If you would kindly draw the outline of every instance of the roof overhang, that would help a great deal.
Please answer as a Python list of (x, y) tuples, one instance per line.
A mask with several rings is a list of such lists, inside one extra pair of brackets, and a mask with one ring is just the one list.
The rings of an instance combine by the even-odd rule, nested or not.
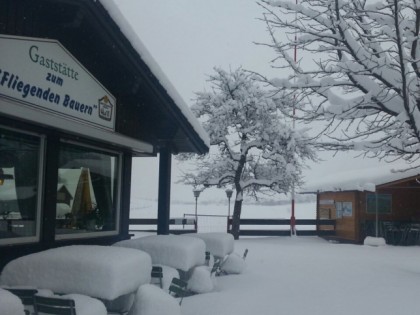
[[(5, 23), (0, 25), (2, 33), (11, 35), (54, 39), (58, 41), (106, 87), (116, 97), (118, 106), (129, 107), (137, 114), (127, 113), (117, 116), (116, 132), (151, 145), (155, 154), (163, 143), (174, 153), (184, 152), (205, 153), (209, 151), (209, 138), (182, 99), (172, 86), (119, 11), (114, 2), (107, 0), (39, 0), (35, 1), (9, 0), (0, 2), (0, 10), (8, 13)], [(7, 23), (8, 19), (14, 23)]]
[[(171, 134), (162, 131), (162, 138), (158, 140), (171, 143), (175, 153), (182, 152), (193, 152), (201, 154), (208, 152), (210, 144), (209, 138), (207, 134), (199, 123), (197, 119), (192, 113), (187, 105), (155, 61), (132, 28), (122, 15), (114, 1), (110, 0), (101, 0), (93, 3), (98, 6), (102, 5), (106, 12), (105, 14), (102, 9), (98, 10), (105, 16), (111, 18), (118, 30), (114, 29), (114, 33), (119, 37), (124, 38), (123, 43), (133, 56), (134, 59), (138, 59), (136, 63), (140, 72), (144, 72), (145, 67), (147, 73), (153, 74), (147, 77), (149, 84), (156, 89), (156, 94), (171, 117), (171, 123), (175, 122), (178, 128)], [(92, 1), (88, 2), (92, 5)]]

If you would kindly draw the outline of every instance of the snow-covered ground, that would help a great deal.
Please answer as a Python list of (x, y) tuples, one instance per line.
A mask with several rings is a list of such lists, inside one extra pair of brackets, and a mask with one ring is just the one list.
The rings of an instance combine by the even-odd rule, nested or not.
[[(376, 246), (341, 244), (327, 241), (317, 237), (257, 237), (245, 238), (235, 241), (235, 252), (241, 255), (247, 249), (246, 267), (241, 274), (215, 277), (215, 288), (209, 293), (203, 293), (184, 298), (180, 310), (176, 300), (171, 300), (168, 295), (156, 287), (145, 285), (137, 292), (137, 301), (131, 315), (273, 315), (285, 314), (302, 315), (338, 315), (371, 314), (375, 315), (418, 314), (420, 303), (418, 296), (420, 289), (420, 251), (418, 246)], [(22, 314), (21, 310), (11, 312), (14, 302), (0, 288), (0, 315)]]
[(235, 242), (235, 251), (241, 253), (248, 247), (247, 267), (243, 274), (218, 277), (215, 292), (197, 295), (185, 298), (182, 304), (182, 315), (277, 315), (282, 314), (305, 315), (333, 315), (376, 314), (384, 315), (407, 314), (418, 314), (420, 307), (418, 295), (420, 291), (420, 247), (382, 246), (377, 247), (332, 243), (316, 237), (279, 237), (275, 238), (244, 238)]
[[(182, 315), (275, 315), (282, 314), (305, 315), (331, 315), (378, 314), (382, 315), (409, 314), (417, 314), (420, 307), (420, 299), (416, 298), (420, 290), (420, 248), (416, 246), (405, 247), (399, 246), (378, 246), (356, 245), (332, 243), (317, 237), (265, 237), (243, 238), (235, 242), (235, 252), (242, 254), (248, 247), (247, 266), (243, 274), (217, 277), (216, 289), (210, 293), (195, 295), (184, 299), (182, 306)], [(264, 205), (244, 205), (242, 218), (290, 218), (290, 204), (272, 206)], [(132, 217), (156, 217), (154, 203), (137, 200), (132, 203)], [(227, 203), (221, 202), (217, 204), (198, 204), (198, 214), (227, 215)], [(296, 218), (315, 219), (315, 202), (296, 204)], [(184, 213), (194, 213), (195, 204), (171, 204), (171, 217), (182, 217)]]

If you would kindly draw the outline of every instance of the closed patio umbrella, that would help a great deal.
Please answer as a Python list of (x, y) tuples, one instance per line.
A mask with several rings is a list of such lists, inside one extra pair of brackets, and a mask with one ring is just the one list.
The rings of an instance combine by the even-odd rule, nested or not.
[(88, 168), (82, 168), (78, 182), (74, 199), (72, 207), (72, 211), (74, 218), (82, 218), (92, 211), (92, 199), (90, 187), (91, 186), (90, 173)]

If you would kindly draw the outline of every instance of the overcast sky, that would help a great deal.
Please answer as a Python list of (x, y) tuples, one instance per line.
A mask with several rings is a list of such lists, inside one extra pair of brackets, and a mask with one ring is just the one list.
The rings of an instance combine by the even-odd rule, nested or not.
[(190, 104), (195, 92), (203, 90), (205, 86), (206, 75), (211, 73), (214, 66), (220, 66), (224, 68), (242, 66), (248, 69), (255, 69), (266, 73), (270, 69), (269, 60), (275, 56), (270, 49), (253, 44), (254, 41), (267, 42), (268, 38), (264, 23), (258, 20), (261, 16), (262, 9), (252, 0), (155, 0), (151, 1), (139, 0), (115, 0), (138, 34), (140, 38), (186, 102)]
[[(256, 71), (269, 77), (283, 76), (279, 69), (273, 69), (271, 62), (276, 56), (273, 50), (267, 47), (255, 44), (255, 42), (268, 43), (269, 39), (265, 25), (261, 20), (263, 9), (253, 0), (155, 0), (151, 1), (141, 0), (114, 0), (141, 40), (188, 105), (192, 105), (195, 92), (201, 91), (208, 87), (206, 83), (207, 75), (211, 74), (213, 67), (218, 66), (227, 69), (241, 66), (246, 69)], [(305, 171), (306, 177), (310, 183), (328, 176), (334, 179), (344, 168), (348, 173), (349, 169), (362, 170), (378, 163), (364, 159), (354, 159), (355, 154), (344, 153), (332, 158), (332, 154), (323, 154), (324, 162), (311, 166), (310, 170)], [(158, 162), (156, 158), (136, 158), (133, 167), (133, 177), (132, 198), (153, 199), (157, 198), (157, 184)], [(184, 200), (193, 200), (192, 188), (179, 184), (173, 184), (171, 196), (173, 201)], [(202, 193), (201, 199), (225, 199), (224, 192), (214, 191)], [(175, 161), (173, 167), (173, 183), (179, 179), (179, 167)], [(311, 62), (306, 56), (303, 62)]]

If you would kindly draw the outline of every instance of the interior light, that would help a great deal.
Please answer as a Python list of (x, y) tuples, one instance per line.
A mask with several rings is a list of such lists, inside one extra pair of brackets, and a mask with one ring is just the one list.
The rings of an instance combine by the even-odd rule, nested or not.
[(0, 168), (0, 186), (3, 185), (5, 180), (14, 179), (13, 175), (8, 174), (4, 174), (4, 172), (2, 168)]

